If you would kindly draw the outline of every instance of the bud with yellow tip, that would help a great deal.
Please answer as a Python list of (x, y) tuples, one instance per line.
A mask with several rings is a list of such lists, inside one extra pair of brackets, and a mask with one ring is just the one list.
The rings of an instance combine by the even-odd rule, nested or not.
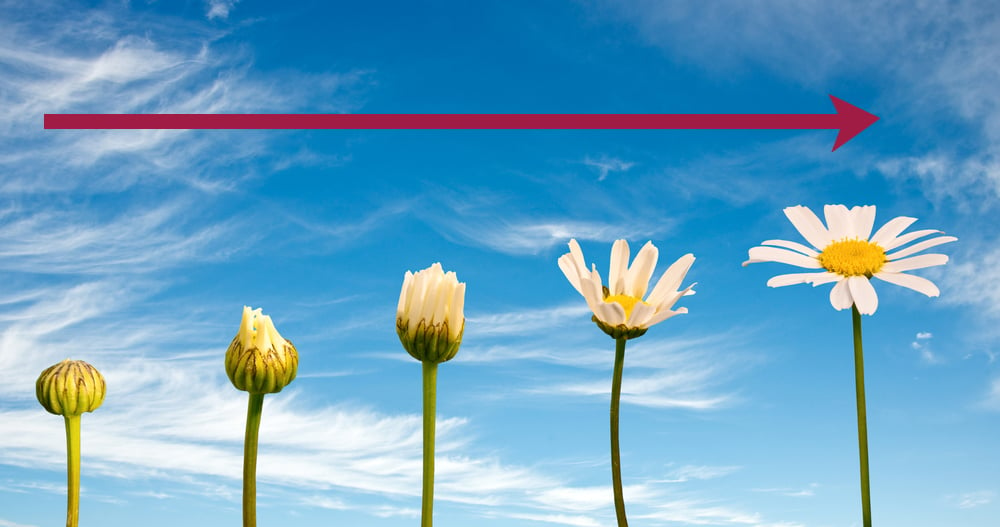
[(294, 346), (280, 335), (274, 326), (270, 316), (262, 315), (262, 308), (252, 309), (248, 306), (244, 306), (240, 329), (232, 341), (226, 353), (226, 373), (236, 389), (253, 393), (278, 393), (297, 376), (298, 355)]

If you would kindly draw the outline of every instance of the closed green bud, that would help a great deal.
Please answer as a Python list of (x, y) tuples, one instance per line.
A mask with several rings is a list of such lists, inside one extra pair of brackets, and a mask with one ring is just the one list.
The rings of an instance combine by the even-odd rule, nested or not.
[(78, 416), (85, 412), (92, 412), (102, 404), (106, 393), (106, 384), (104, 378), (96, 368), (84, 361), (67, 359), (44, 370), (36, 380), (36, 396), (41, 405), (50, 413), (67, 417)]
[(226, 355), (226, 373), (236, 389), (256, 394), (275, 393), (279, 392), (297, 376), (298, 354), (291, 342), (284, 339), (276, 330), (270, 317), (262, 314), (262, 310), (244, 306), (240, 329), (228, 348)]

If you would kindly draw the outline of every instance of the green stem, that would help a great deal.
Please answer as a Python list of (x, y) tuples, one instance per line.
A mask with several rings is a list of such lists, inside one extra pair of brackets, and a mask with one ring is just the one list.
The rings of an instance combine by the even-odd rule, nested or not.
[(422, 497), (421, 527), (431, 527), (434, 489), (434, 465), (436, 410), (436, 391), (437, 363), (429, 361), (422, 361), (423, 383), (423, 474)]
[(863, 527), (871, 527), (872, 523), (871, 518), (869, 471), (868, 456), (867, 428), (862, 341), (861, 326), (861, 316), (856, 306), (852, 306), (853, 335), (854, 345), (856, 392), (860, 465), (863, 521)]
[(258, 435), (262, 411), (264, 393), (250, 393), (248, 407), (244, 448), (243, 499), (243, 527), (256, 527), (256, 465), (258, 446)]
[(627, 522), (624, 503), (621, 475), (619, 436), (619, 411), (621, 387), (626, 339), (619, 337), (616, 341), (616, 349), (612, 388), (610, 412), (611, 444), (611, 459), (614, 499), (618, 527), (627, 527)]
[(67, 518), (66, 523), (67, 527), (77, 527), (79, 515), (80, 469), (80, 415), (64, 416), (66, 433), (67, 453)]

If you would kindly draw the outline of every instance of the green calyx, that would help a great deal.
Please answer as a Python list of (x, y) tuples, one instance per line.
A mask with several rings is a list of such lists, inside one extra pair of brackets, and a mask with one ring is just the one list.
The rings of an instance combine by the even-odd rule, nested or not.
[(50, 413), (67, 417), (72, 417), (96, 410), (103, 402), (106, 391), (106, 383), (99, 371), (91, 365), (83, 361), (67, 359), (42, 371), (36, 382), (36, 396), (40, 404)]
[(592, 316), (592, 320), (605, 333), (615, 339), (624, 339), (626, 340), (636, 338), (643, 335), (647, 332), (648, 328), (629, 327), (624, 324), (621, 324), (614, 326), (607, 324), (599, 319), (595, 316)]
[(464, 320), (456, 338), (451, 337), (447, 321), (429, 326), (423, 319), (418, 323), (415, 329), (410, 327), (410, 321), (397, 318), (396, 327), (397, 333), (404, 348), (412, 357), (423, 362), (442, 363), (454, 358), (460, 346), (464, 332)]
[(278, 393), (296, 377), (298, 362), (297, 351), (290, 341), (285, 340), (277, 346), (263, 350), (257, 347), (244, 347), (238, 334), (233, 340), (226, 353), (226, 371), (229, 378), (237, 389), (254, 394)]

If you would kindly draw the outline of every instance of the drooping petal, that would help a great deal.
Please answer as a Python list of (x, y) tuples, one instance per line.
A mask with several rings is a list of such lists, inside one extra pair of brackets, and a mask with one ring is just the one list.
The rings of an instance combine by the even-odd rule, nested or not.
[(904, 259), (891, 261), (884, 264), (881, 271), (894, 273), (940, 265), (944, 265), (949, 259), (947, 255), (939, 254), (923, 254)]
[(850, 210), (851, 230), (853, 236), (863, 240), (868, 240), (873, 227), (876, 211), (876, 207), (872, 205), (856, 206)]
[(609, 303), (601, 301), (593, 311), (597, 317), (605, 323), (613, 326), (623, 324), (625, 320), (624, 308), (616, 302)]
[(923, 230), (911, 232), (887, 241), (885, 244), (879, 244), (886, 252), (892, 249), (903, 245), (919, 238), (933, 234), (939, 234), (941, 231), (929, 229), (927, 230)]
[(800, 206), (786, 207), (783, 212), (803, 237), (817, 249), (821, 250), (827, 246), (832, 240), (830, 233), (815, 214), (808, 207)]
[(659, 310), (671, 309), (678, 300), (689, 293), (694, 293), (690, 290), (697, 284), (692, 284), (683, 290), (675, 292), (667, 296), (663, 301), (658, 304), (652, 304), (658, 307), (656, 308)]
[(630, 253), (628, 244), (626, 240), (620, 239), (615, 241), (612, 248), (609, 272), (608, 288), (611, 295), (623, 294), (625, 290), (625, 281)]
[(874, 314), (878, 306), (878, 298), (875, 290), (868, 278), (861, 276), (851, 276), (847, 281), (851, 295), (858, 310), (862, 314), (869, 315)]
[(806, 256), (802, 254), (788, 250), (775, 247), (769, 247), (760, 246), (749, 249), (749, 259), (742, 264), (745, 266), (751, 263), (768, 262), (773, 262), (784, 263), (800, 267), (817, 269), (822, 267), (816, 258)]
[(849, 308), (853, 305), (853, 299), (850, 292), (847, 279), (843, 279), (835, 284), (830, 293), (830, 300), (833, 307), (838, 310), (841, 310)]
[(682, 307), (675, 310), (663, 310), (659, 311), (652, 317), (647, 321), (647, 327), (652, 326), (679, 314), (684, 314), (688, 313), (687, 307)]
[(836, 274), (824, 271), (815, 273), (798, 273), (779, 275), (775, 276), (768, 280), (767, 286), (772, 287), (779, 287), (803, 283), (810, 283), (816, 285), (819, 283), (827, 283), (838, 280), (842, 277)]
[(669, 295), (677, 291), (681, 283), (695, 260), (694, 255), (689, 253), (677, 259), (663, 274), (650, 294), (646, 301), (653, 305), (659, 305)]
[(767, 246), (774, 246), (789, 249), (800, 252), (808, 256), (815, 257), (819, 255), (819, 252), (802, 244), (796, 242), (783, 240), (766, 240), (760, 245)]
[(891, 220), (884, 225), (871, 237), (869, 241), (885, 248), (887, 243), (895, 238), (904, 230), (917, 220), (916, 218), (906, 217), (901, 216)]
[(625, 283), (625, 294), (639, 298), (641, 298), (645, 295), (649, 281), (658, 259), (658, 250), (651, 242), (647, 242), (640, 250), (627, 273)]
[(851, 220), (851, 214), (845, 205), (837, 204), (839, 205), (824, 205), (824, 214), (831, 240), (840, 240), (854, 237), (853, 226)]
[(940, 292), (936, 285), (928, 279), (918, 276), (900, 273), (881, 272), (874, 275), (875, 278), (920, 292), (930, 297), (935, 297), (939, 296)]
[(892, 261), (896, 260), (941, 244), (957, 241), (957, 238), (952, 236), (943, 236), (923, 241), (915, 244), (891, 254), (886, 255), (887, 260)]

